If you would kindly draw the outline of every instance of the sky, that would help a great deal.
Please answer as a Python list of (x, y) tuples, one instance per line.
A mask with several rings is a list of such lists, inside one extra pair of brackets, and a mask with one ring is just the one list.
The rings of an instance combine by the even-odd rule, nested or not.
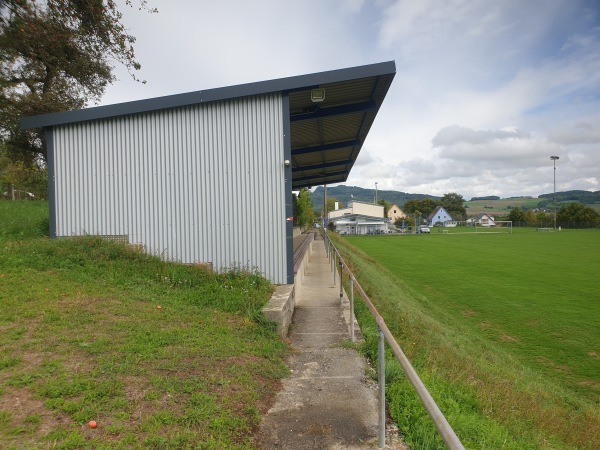
[(149, 6), (159, 8), (157, 15), (138, 10), (139, 0), (133, 0), (133, 9), (120, 0), (124, 24), (137, 39), (134, 52), (143, 69), (136, 75), (147, 83), (136, 83), (123, 67), (116, 67), (117, 82), (109, 86), (100, 104), (109, 104), (364, 65), (394, 60), (397, 74), (345, 185), (374, 189), (376, 181), (379, 189), (439, 195), (455, 191), (468, 200), (474, 196), (534, 196), (553, 192), (553, 155), (560, 157), (556, 162), (556, 191), (580, 190), (600, 191), (600, 1), (596, 0), (223, 0), (148, 0)]

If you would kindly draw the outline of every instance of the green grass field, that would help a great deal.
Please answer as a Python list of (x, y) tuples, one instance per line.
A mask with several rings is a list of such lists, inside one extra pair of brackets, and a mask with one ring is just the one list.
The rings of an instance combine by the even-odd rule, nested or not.
[[(46, 202), (0, 202), (0, 427), (0, 449), (34, 449), (193, 448), (214, 449), (258, 447), (257, 426), (288, 371), (283, 360), (287, 351), (273, 324), (264, 320), (260, 310), (272, 293), (272, 285), (259, 275), (239, 270), (218, 274), (196, 267), (167, 262), (94, 237), (52, 240), (40, 236), (47, 232), (48, 216)], [(94, 430), (87, 425), (91, 419), (99, 424)]]
[[(520, 197), (518, 198), (514, 198), (494, 200), (483, 200), (467, 201), (464, 204), (467, 209), (467, 216), (474, 216), (483, 213), (489, 214), (493, 216), (504, 215), (508, 215), (512, 208), (517, 208), (530, 209), (537, 208), (539, 203), (545, 199), (533, 198), (532, 199)], [(600, 204), (596, 203), (594, 204), (585, 204), (588, 206), (600, 212)], [(570, 203), (570, 201), (563, 201), (561, 202), (557, 202), (557, 209), (560, 209), (561, 205)]]
[[(513, 234), (437, 234), (414, 236), (335, 237), (335, 241), (407, 353), (440, 403), (467, 448), (600, 448), (600, 291), (597, 279), (600, 272), (600, 230), (585, 230), (539, 233), (532, 229), (515, 229)], [(390, 408), (412, 448), (435, 448), (435, 433), (402, 376), (391, 368), (389, 396)], [(372, 322), (363, 312), (363, 323), (367, 334), (374, 334)]]
[(505, 215), (509, 213), (511, 209), (516, 207), (529, 209), (537, 207), (541, 199), (535, 198), (531, 199), (525, 198), (512, 198), (512, 199), (484, 200), (467, 201), (464, 204), (467, 209), (467, 216), (474, 216), (478, 214), (484, 213), (492, 215), (497, 215), (501, 214)]

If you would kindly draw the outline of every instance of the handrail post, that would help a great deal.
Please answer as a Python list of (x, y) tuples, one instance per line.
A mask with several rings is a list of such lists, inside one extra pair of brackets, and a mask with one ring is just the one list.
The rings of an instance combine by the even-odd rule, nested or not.
[(339, 262), (339, 267), (340, 277), (339, 275), (340, 283), (340, 306), (343, 302), (343, 263), (340, 257)]
[(377, 326), (378, 332), (378, 373), (379, 395), (379, 428), (378, 432), (379, 436), (379, 448), (382, 449), (385, 447), (385, 373), (385, 339), (383, 331), (378, 324)]
[(336, 265), (337, 259), (337, 255), (334, 251), (332, 261), (332, 266), (331, 268), (333, 272), (333, 284), (335, 287), (337, 275)]
[(355, 342), (354, 319), (354, 279), (353, 275), (349, 275), (349, 291), (350, 313), (350, 320), (351, 338), (351, 342)]

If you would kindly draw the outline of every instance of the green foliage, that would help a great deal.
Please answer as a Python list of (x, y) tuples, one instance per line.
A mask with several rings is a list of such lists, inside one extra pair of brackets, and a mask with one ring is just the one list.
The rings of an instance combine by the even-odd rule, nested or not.
[[(10, 191), (13, 189), (23, 192), (28, 192), (34, 194), (34, 199), (43, 199), (47, 198), (48, 190), (48, 180), (47, 167), (39, 165), (35, 159), (27, 158), (15, 158), (14, 155), (6, 145), (0, 143), (0, 198), (3, 192), (7, 192), (7, 199), (13, 198)], [(16, 198), (23, 197), (27, 197), (27, 194), (16, 195)]]
[(472, 197), (470, 201), (487, 200), (500, 200), (500, 197), (498, 196), (483, 196), (481, 197)]
[[(277, 334), (274, 324), (265, 320), (259, 312), (272, 293), (272, 285), (258, 274), (236, 267), (222, 273), (214, 273), (198, 267), (172, 263), (127, 248), (120, 244), (93, 237), (51, 240), (37, 237), (29, 230), (18, 232), (16, 228), (0, 238), (0, 288), (1, 292), (0, 325), (3, 337), (0, 341), (0, 394), (5, 402), (16, 396), (29, 401), (27, 414), (6, 416), (6, 428), (0, 422), (0, 448), (138, 448), (153, 446), (157, 448), (251, 448), (254, 442), (253, 431), (260, 422), (260, 413), (278, 386), (277, 380), (288, 373), (283, 361), (287, 348)], [(0, 219), (17, 211), (13, 206), (19, 205), (22, 224), (36, 223), (25, 218), (27, 207), (37, 215), (35, 207), (45, 202), (0, 202)], [(99, 422), (97, 432), (90, 433), (85, 425), (91, 418)]]
[[(347, 204), (353, 200), (371, 203), (375, 200), (375, 189), (365, 189), (360, 187), (340, 185), (339, 186), (327, 187), (328, 196), (337, 197), (342, 203)], [(439, 198), (434, 196), (423, 194), (411, 194), (399, 191), (383, 190), (378, 190), (378, 198), (384, 198), (391, 203), (395, 203), (401, 206), (408, 200), (413, 199), (418, 199), (431, 198), (435, 200), (439, 200)], [(318, 186), (311, 194), (312, 201), (316, 211), (321, 211), (323, 207), (323, 186)]]
[[(125, 65), (129, 71), (140, 69), (140, 64), (135, 60), (133, 48), (134, 37), (129, 34), (121, 22), (122, 16), (114, 2), (67, 0), (34, 1), (30, 0), (5, 0), (0, 5), (0, 85), (0, 132), (5, 138), (13, 160), (32, 164), (32, 152), (46, 158), (45, 138), (42, 130), (20, 130), (19, 117), (76, 109), (101, 98), (107, 85), (115, 80), (112, 70), (115, 62)], [(147, 3), (142, 1), (142, 8)]]
[(327, 211), (330, 212), (335, 210), (335, 204), (337, 201), (338, 205), (338, 209), (340, 209), (345, 208), (345, 204), (337, 199), (336, 197), (332, 197), (328, 196), (327, 199)]
[(5, 239), (28, 239), (48, 236), (49, 230), (49, 222), (48, 201), (18, 201), (0, 200), (0, 243)]
[(379, 199), (378, 202), (378, 204), (384, 207), (384, 217), (388, 217), (388, 212), (391, 206), (391, 203), (390, 203), (384, 199)]
[(464, 206), (465, 201), (461, 194), (453, 193), (447, 193), (442, 197), (440, 201), (440, 205), (451, 215), (454, 220), (466, 220), (466, 210)]
[[(556, 192), (556, 201), (559, 203), (564, 202), (575, 201), (586, 204), (600, 203), (600, 191), (594, 191), (572, 190), (573, 191)], [(547, 194), (542, 194), (537, 198), (543, 199), (547, 199), (543, 205), (540, 201), (540, 207), (545, 206), (552, 204), (554, 197), (554, 193)]]
[(299, 192), (297, 199), (297, 225), (301, 227), (305, 227), (312, 226), (315, 219), (312, 202), (310, 196), (310, 191), (306, 188), (302, 188)]
[(438, 202), (435, 201), (430, 198), (426, 198), (421, 200), (416, 199), (412, 199), (406, 202), (404, 206), (404, 211), (409, 214), (416, 214), (422, 216), (427, 216), (432, 213), (434, 209), (438, 206)]
[(518, 207), (514, 207), (516, 208), (512, 208), (508, 216), (508, 220), (512, 221), (514, 223), (512, 224), (517, 224), (521, 223), (525, 221), (525, 217), (524, 213), (522, 209)]
[[(416, 236), (335, 237), (337, 245), (345, 251), (345, 258), (453, 427), (467, 448), (598, 448), (600, 441), (600, 424), (598, 386), (600, 370), (597, 344), (600, 340), (600, 297), (592, 281), (600, 268), (597, 256), (600, 243), (596, 230), (540, 234), (526, 228), (512, 234), (491, 234), (481, 239), (472, 234), (457, 235), (450, 239), (434, 233), (426, 241)], [(433, 426), (403, 377), (391, 374), (388, 392), (391, 411), (412, 448), (436, 448), (440, 445)], [(356, 306), (367, 342), (367, 353), (375, 355), (376, 329), (364, 307)]]
[(557, 214), (557, 221), (566, 223), (571, 222), (589, 223), (599, 225), (600, 223), (600, 213), (593, 209), (578, 202), (572, 202), (561, 207)]

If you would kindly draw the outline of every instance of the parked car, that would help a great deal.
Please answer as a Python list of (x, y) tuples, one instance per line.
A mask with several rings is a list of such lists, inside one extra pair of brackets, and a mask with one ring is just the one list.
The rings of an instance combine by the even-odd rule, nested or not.
[(430, 228), (427, 226), (421, 225), (420, 227), (419, 225), (418, 232), (421, 233), (430, 233)]

